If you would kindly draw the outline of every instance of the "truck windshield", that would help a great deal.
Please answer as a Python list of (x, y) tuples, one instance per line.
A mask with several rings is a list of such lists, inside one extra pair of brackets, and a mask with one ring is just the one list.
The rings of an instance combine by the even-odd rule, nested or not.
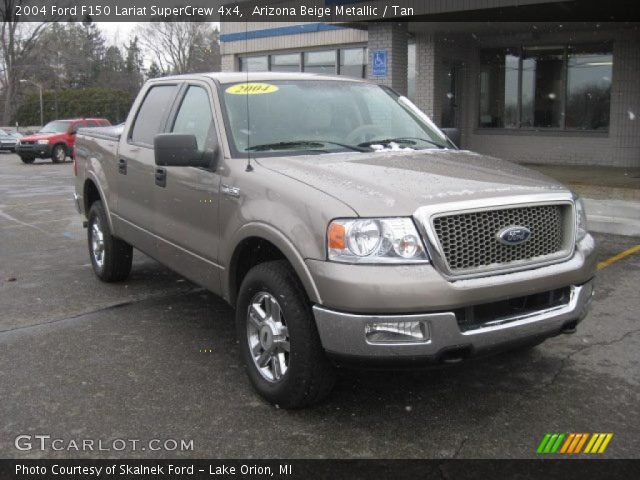
[(43, 127), (40, 131), (40, 133), (61, 133), (66, 132), (69, 127), (70, 123), (62, 121), (52, 121)]
[(222, 86), (223, 101), (228, 123), (229, 141), (238, 154), (252, 151), (252, 155), (272, 155), (276, 152), (298, 153), (302, 154), (349, 151), (366, 151), (403, 148), (420, 149), (448, 148), (452, 145), (425, 114), (421, 112), (407, 98), (399, 96), (390, 89), (370, 84), (357, 82), (322, 80), (280, 80), (274, 81), (228, 84)]

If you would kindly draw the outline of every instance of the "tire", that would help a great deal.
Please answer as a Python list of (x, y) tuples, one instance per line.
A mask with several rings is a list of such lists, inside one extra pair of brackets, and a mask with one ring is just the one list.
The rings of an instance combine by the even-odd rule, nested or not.
[[(236, 308), (236, 324), (241, 356), (253, 387), (266, 400), (282, 408), (291, 409), (301, 408), (318, 403), (328, 396), (335, 382), (335, 370), (326, 357), (319, 338), (309, 301), (295, 273), (286, 261), (270, 261), (258, 265), (249, 271), (241, 285)], [(263, 362), (264, 368), (258, 367), (258, 361), (268, 357), (272, 348), (271, 361)], [(267, 307), (273, 300), (276, 300), (276, 306)]]
[(31, 164), (35, 161), (35, 157), (21, 156), (20, 157), (23, 163), (27, 164)]
[(65, 162), (67, 155), (66, 148), (63, 144), (58, 144), (54, 146), (52, 150), (51, 157), (53, 163), (61, 163)]
[(91, 206), (88, 217), (88, 233), (87, 233), (89, 253), (94, 272), (103, 282), (115, 282), (125, 280), (130, 273), (132, 266), (133, 250), (131, 245), (113, 236), (110, 230), (107, 216), (101, 201), (96, 201)]

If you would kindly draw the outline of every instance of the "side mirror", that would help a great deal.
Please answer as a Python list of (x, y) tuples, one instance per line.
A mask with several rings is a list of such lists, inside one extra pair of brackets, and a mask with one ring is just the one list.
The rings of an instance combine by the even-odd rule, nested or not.
[(456, 147), (459, 147), (461, 138), (461, 134), (460, 129), (456, 128), (441, 128), (442, 132), (453, 142)]
[(198, 167), (215, 169), (217, 157), (217, 150), (202, 152), (198, 150), (197, 141), (195, 135), (187, 134), (170, 133), (168, 134), (159, 134), (154, 137), (154, 145), (155, 161), (156, 165), (161, 166)]

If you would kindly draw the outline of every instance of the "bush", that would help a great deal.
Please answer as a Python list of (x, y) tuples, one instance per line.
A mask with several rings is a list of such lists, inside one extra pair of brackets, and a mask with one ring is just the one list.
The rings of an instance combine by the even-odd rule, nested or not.
[[(43, 91), (43, 100), (44, 123), (57, 119), (84, 117), (95, 117), (106, 118), (115, 124), (119, 123), (125, 120), (133, 101), (132, 97), (127, 91), (101, 88), (90, 88), (82, 90), (71, 89), (60, 91)], [(14, 121), (16, 121), (21, 125), (40, 125), (40, 112), (39, 93), (28, 95), (17, 109)]]

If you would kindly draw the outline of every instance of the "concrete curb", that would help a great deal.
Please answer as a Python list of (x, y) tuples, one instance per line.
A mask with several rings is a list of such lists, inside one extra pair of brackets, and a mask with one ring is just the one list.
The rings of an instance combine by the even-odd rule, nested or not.
[(587, 216), (589, 230), (600, 233), (607, 233), (616, 235), (635, 236), (640, 236), (640, 202), (617, 200), (612, 200), (590, 199), (584, 199)]

